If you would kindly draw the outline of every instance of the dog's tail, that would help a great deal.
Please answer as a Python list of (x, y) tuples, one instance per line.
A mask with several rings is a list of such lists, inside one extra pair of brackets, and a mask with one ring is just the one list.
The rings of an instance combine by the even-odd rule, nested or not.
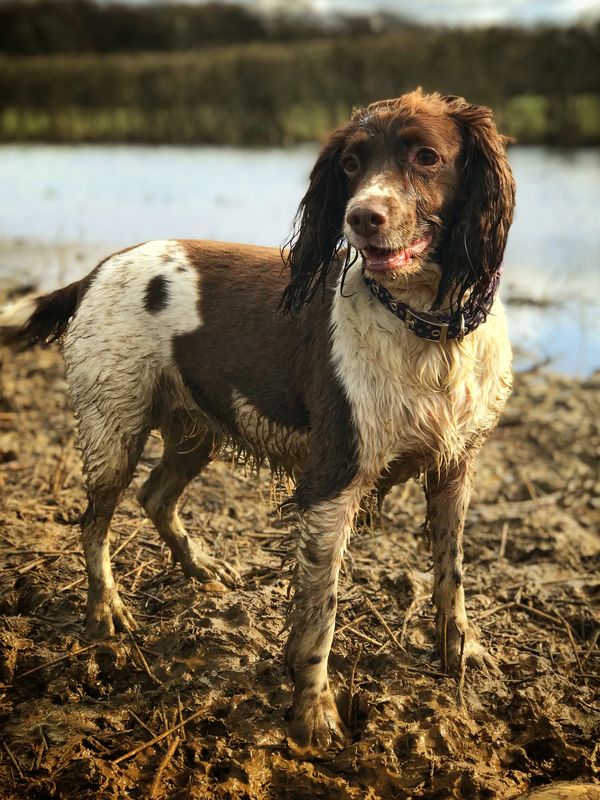
[(81, 298), (84, 279), (45, 295), (29, 295), (20, 298), (0, 308), (0, 343), (24, 350), (35, 346), (48, 344), (57, 340), (64, 334)]

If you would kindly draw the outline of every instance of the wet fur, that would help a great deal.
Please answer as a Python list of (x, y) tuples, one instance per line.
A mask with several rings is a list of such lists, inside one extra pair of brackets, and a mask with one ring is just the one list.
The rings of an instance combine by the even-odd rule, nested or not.
[[(3, 340), (22, 347), (60, 339), (78, 426), (90, 503), (81, 523), (89, 586), (86, 628), (90, 638), (103, 638), (135, 623), (119, 597), (109, 561), (108, 528), (120, 495), (130, 481), (150, 429), (162, 430), (164, 455), (139, 492), (141, 504), (187, 575), (234, 584), (239, 576), (229, 565), (214, 560), (200, 540), (189, 538), (176, 512), (180, 493), (228, 441), (260, 462), (265, 459), (298, 479), (292, 502), (299, 515), (285, 660), (295, 684), (290, 732), (299, 744), (319, 751), (347, 738), (328, 680), (327, 664), (335, 626), (339, 567), (363, 499), (377, 489), (382, 497), (395, 483), (423, 475), (434, 564), (434, 597), (439, 651), (446, 670), (461, 669), (464, 661), (490, 665), (490, 659), (467, 622), (462, 584), (462, 536), (475, 454), (496, 422), (511, 389), (511, 353), (502, 306), (491, 291), (499, 270), (514, 206), (514, 188), (504, 149), (489, 112), (460, 99), (415, 93), (358, 110), (347, 125), (333, 133), (317, 160), (299, 210), (297, 232), (286, 255), (290, 276), (282, 276), (278, 251), (267, 248), (194, 241), (149, 242), (111, 256), (84, 280), (40, 298), (27, 298), (0, 313)], [(362, 278), (361, 261), (355, 249), (341, 250), (349, 209), (357, 200), (384, 203), (387, 216), (381, 241), (403, 247), (427, 224), (434, 232), (431, 251), (411, 261), (410, 269), (384, 277), (395, 294), (417, 311), (484, 305), (488, 320), (463, 340), (440, 344), (415, 337), (372, 296)], [(435, 142), (445, 159), (438, 170), (418, 172), (406, 160), (403, 135)], [(353, 180), (342, 173), (341, 160), (350, 147), (359, 147), (370, 167)]]

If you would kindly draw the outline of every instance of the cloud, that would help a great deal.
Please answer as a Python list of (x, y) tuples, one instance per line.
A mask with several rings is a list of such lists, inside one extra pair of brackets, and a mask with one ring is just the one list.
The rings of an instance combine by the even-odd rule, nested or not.
[[(386, 11), (426, 23), (438, 23), (456, 25), (483, 25), (499, 23), (534, 24), (540, 22), (569, 23), (584, 17), (600, 17), (600, 0), (421, 0), (417, 3), (412, 0), (305, 0), (301, 4), (317, 13), (351, 13), (362, 14), (380, 11)], [(298, 11), (299, 0), (248, 0), (252, 4), (266, 9)]]

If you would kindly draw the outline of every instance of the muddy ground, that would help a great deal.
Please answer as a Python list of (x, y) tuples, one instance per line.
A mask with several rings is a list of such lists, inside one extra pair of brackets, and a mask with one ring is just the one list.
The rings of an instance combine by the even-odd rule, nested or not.
[[(108, 643), (91, 645), (82, 636), (86, 584), (77, 521), (85, 502), (61, 360), (53, 349), (16, 357), (4, 352), (0, 404), (0, 550), (0, 798), (12, 798), (261, 798), (385, 798), (509, 798), (552, 780), (600, 780), (600, 684), (600, 374), (583, 383), (534, 373), (520, 375), (502, 423), (483, 449), (466, 530), (466, 593), (469, 612), (501, 670), (501, 678), (468, 672), (460, 706), (455, 679), (444, 676), (434, 651), (431, 556), (422, 528), (424, 503), (418, 483), (396, 488), (385, 502), (381, 522), (354, 537), (342, 581), (338, 627), (331, 663), (345, 714), (351, 719), (356, 741), (337, 754), (309, 762), (297, 759), (286, 741), (285, 715), (292, 698), (281, 660), (287, 583), (280, 567), (288, 528), (269, 509), (269, 480), (217, 462), (195, 481), (183, 500), (183, 517), (191, 530), (244, 575), (240, 589), (226, 592), (184, 578), (141, 513), (133, 494), (160, 455), (160, 441), (153, 438), (113, 525), (114, 567), (122, 593), (140, 624), (134, 636), (122, 635)], [(184, 720), (188, 723), (148, 745)]]

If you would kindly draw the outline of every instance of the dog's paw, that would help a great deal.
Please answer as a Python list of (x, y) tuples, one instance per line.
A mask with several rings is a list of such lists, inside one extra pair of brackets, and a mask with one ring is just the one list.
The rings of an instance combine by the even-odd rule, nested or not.
[(116, 631), (130, 631), (135, 629), (136, 625), (134, 618), (123, 603), (116, 589), (107, 596), (98, 598), (90, 594), (88, 601), (88, 606), (86, 614), (86, 638), (96, 642), (114, 637)]
[[(482, 644), (478, 640), (476, 636), (472, 632), (466, 637), (463, 655), (464, 664), (469, 667), (480, 671), (487, 675), (501, 676), (502, 674), (494, 658)], [(460, 670), (460, 660), (455, 669)]]
[(189, 538), (185, 552), (178, 556), (184, 573), (188, 577), (194, 577), (204, 582), (218, 581), (231, 589), (241, 582), (241, 578), (237, 570), (225, 561), (214, 558), (204, 551), (202, 547)]
[(292, 741), (291, 746), (294, 752), (301, 757), (319, 756), (329, 751), (343, 747), (349, 743), (350, 739), (348, 732), (340, 716), (331, 690), (328, 688), (319, 694), (313, 689), (304, 689), (294, 701), (292, 708), (289, 729)]
[(449, 616), (439, 614), (436, 620), (437, 645), (444, 672), (448, 674), (458, 675), (463, 667), (475, 668), (486, 674), (500, 675), (501, 673), (494, 659), (486, 649), (479, 641), (475, 633), (468, 623), (463, 623)]

